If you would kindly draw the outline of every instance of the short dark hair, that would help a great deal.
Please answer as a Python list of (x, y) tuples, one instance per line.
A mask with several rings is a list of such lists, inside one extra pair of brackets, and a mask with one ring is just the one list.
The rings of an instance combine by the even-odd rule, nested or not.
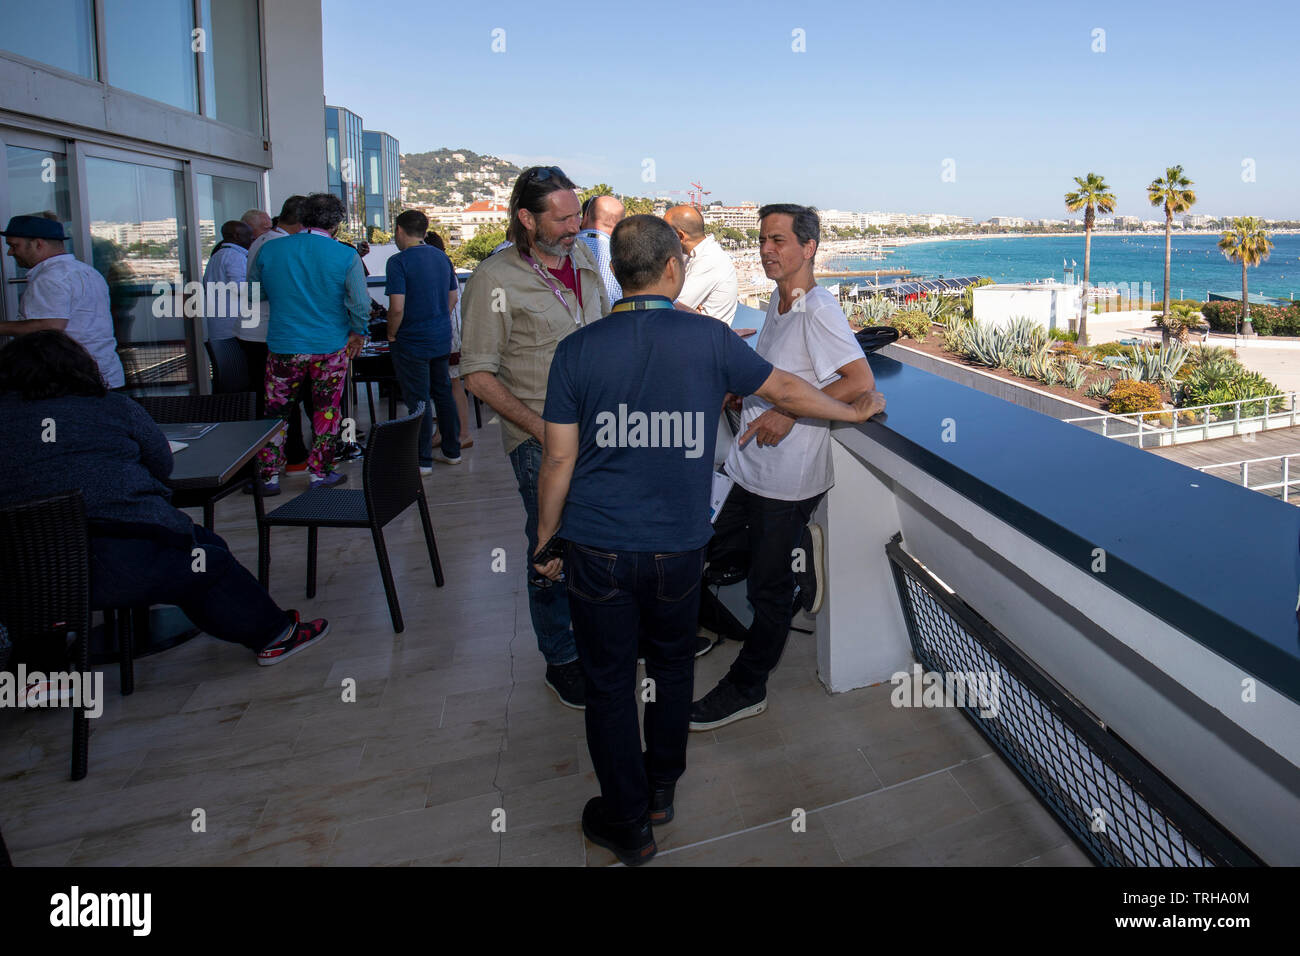
[(342, 200), (333, 193), (324, 192), (310, 194), (304, 202), (300, 218), (301, 225), (307, 228), (316, 228), (332, 234), (345, 217), (346, 211)]
[(796, 237), (802, 245), (812, 240), (820, 245), (820, 219), (816, 211), (811, 207), (789, 203), (778, 203), (763, 205), (758, 212), (759, 223), (769, 215), (778, 214), (791, 215), (793, 222), (793, 230)]
[(279, 224), (300, 225), (303, 207), (307, 197), (300, 195), (294, 195), (287, 198), (283, 204), (280, 214), (276, 217)]
[(0, 392), (14, 392), (25, 400), (53, 399), (70, 395), (100, 397), (108, 393), (98, 365), (83, 346), (59, 330), (43, 330), (18, 336), (0, 350)]
[(674, 229), (661, 218), (650, 215), (634, 215), (623, 220), (614, 228), (611, 239), (611, 267), (615, 277), (625, 292), (635, 292), (652, 284), (661, 277), (666, 263), (671, 257), (682, 257), (681, 243)]
[(418, 210), (408, 209), (396, 217), (395, 226), (399, 227), (408, 235), (413, 237), (422, 236), (428, 231), (428, 219), (426, 215)]
[(526, 209), (536, 217), (547, 211), (551, 193), (563, 190), (576, 190), (575, 184), (556, 166), (543, 167), (535, 166), (524, 169), (514, 184), (509, 204), (509, 223), (507, 229), (507, 238), (525, 255), (532, 253), (526, 230), (519, 218), (519, 210)]
[(432, 230), (428, 230), (425, 236), (425, 243), (433, 246), (445, 252), (446, 251), (445, 242), (440, 234)]

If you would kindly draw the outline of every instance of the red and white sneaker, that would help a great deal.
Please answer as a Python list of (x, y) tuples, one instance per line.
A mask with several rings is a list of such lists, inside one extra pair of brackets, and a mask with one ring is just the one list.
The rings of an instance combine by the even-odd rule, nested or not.
[(289, 612), (293, 617), (295, 623), (286, 635), (268, 646), (258, 653), (258, 664), (265, 666), (274, 665), (322, 640), (329, 633), (329, 624), (324, 618), (304, 623), (295, 609)]

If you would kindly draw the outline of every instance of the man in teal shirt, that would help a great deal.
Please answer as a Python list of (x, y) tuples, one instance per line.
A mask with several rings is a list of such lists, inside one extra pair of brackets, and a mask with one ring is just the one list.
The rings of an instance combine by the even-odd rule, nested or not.
[[(250, 267), (247, 280), (260, 286), (260, 296), (273, 304), (267, 331), (268, 357), (265, 384), (266, 409), (269, 416), (287, 416), (304, 385), (312, 391), (313, 443), (307, 461), (312, 487), (329, 487), (346, 482), (346, 475), (335, 470), (334, 456), (342, 419), (341, 404), (349, 360), (361, 350), (368, 328), (370, 304), (362, 262), (355, 249), (332, 239), (345, 213), (341, 199), (330, 193), (317, 193), (307, 197), (301, 217), (302, 231), (264, 246)], [(283, 434), (258, 455), (265, 495), (279, 494), (279, 473), (284, 464)]]

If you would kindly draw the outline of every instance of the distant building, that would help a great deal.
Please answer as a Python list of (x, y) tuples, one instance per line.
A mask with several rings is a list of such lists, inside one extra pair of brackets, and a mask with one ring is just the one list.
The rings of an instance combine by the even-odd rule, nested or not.
[(757, 205), (752, 202), (745, 202), (736, 206), (714, 205), (704, 208), (703, 215), (706, 224), (718, 224), (743, 231), (751, 229), (757, 230), (759, 222)]
[(327, 105), (325, 109), (326, 119), (326, 167), (328, 188), (343, 201), (345, 209), (345, 223), (352, 232), (360, 232), (363, 225), (364, 197), (364, 173), (363, 122), (360, 116), (345, 108)]
[(972, 292), (974, 317), (977, 321), (1001, 327), (1017, 317), (1026, 317), (1049, 329), (1076, 330), (1081, 312), (1081, 286), (1050, 281), (1039, 283), (1014, 283), (992, 284), (976, 288)]
[(1136, 228), (1142, 225), (1142, 221), (1136, 216), (1124, 215), (1126, 216), (1116, 216), (1114, 219), (1114, 226), (1121, 229), (1128, 228)]
[(1014, 228), (1023, 227), (1027, 224), (1025, 219), (1021, 217), (1015, 217), (995, 216), (986, 221), (989, 226), (1003, 228)]
[(1218, 224), (1218, 218), (1209, 215), (1199, 214), (1191, 214), (1184, 217), (1184, 225), (1190, 228), (1206, 228), (1214, 226)]
[(503, 227), (509, 221), (509, 209), (507, 205), (487, 200), (482, 200), (467, 205), (460, 213), (459, 229), (453, 229), (453, 242), (465, 242), (470, 240), (481, 230), (490, 231)]
[(389, 233), (393, 231), (392, 205), (400, 200), (400, 157), (398, 140), (385, 132), (365, 130), (363, 134), (365, 199), (365, 224)]

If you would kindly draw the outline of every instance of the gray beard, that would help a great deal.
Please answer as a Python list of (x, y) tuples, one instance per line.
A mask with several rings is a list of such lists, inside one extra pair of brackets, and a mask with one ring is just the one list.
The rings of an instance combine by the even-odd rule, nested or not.
[(534, 241), (534, 245), (544, 253), (549, 256), (553, 256), (562, 259), (567, 255), (568, 251), (561, 243), (550, 244), (543, 241), (537, 237)]

